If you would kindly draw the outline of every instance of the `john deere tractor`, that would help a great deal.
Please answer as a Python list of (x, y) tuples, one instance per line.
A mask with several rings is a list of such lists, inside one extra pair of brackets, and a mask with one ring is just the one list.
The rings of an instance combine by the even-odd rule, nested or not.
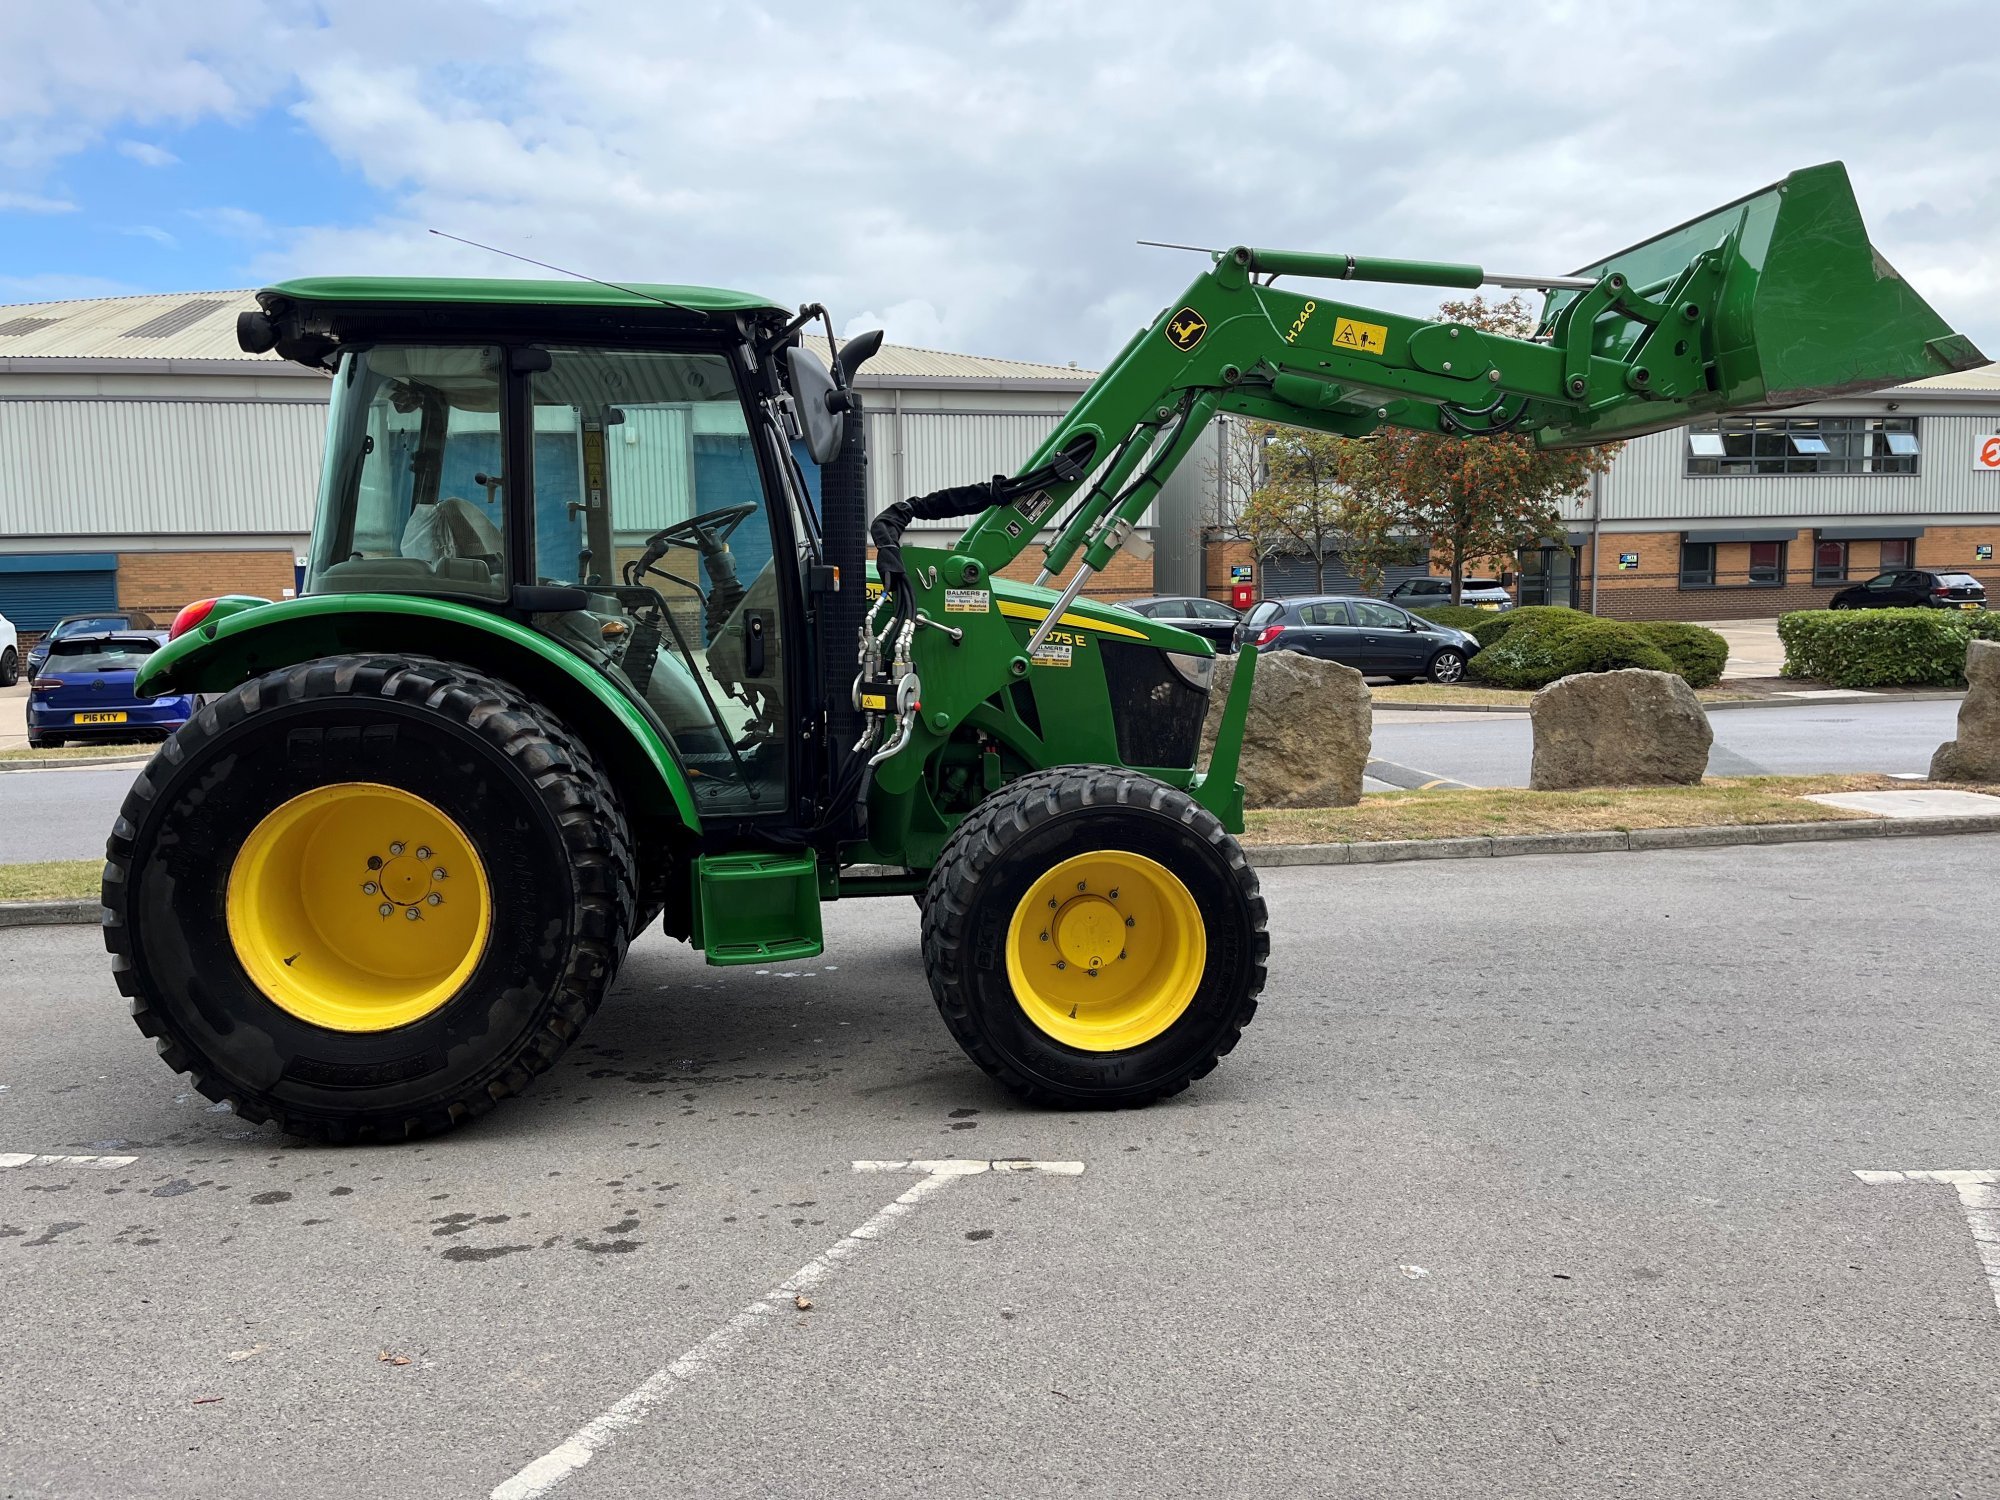
[[(140, 691), (217, 694), (138, 777), (110, 838), (102, 901), (117, 981), (166, 1062), (245, 1117), (319, 1139), (399, 1138), (453, 1126), (527, 1087), (587, 1025), (635, 935), (654, 922), (723, 965), (796, 962), (821, 952), (821, 905), (856, 896), (919, 897), (924, 964), (945, 1025), (977, 1064), (1026, 1099), (1069, 1107), (1139, 1105), (1182, 1090), (1235, 1046), (1266, 980), (1265, 906), (1242, 851), (1238, 757), (1256, 657), (1244, 651), (1207, 765), (1197, 764), (1214, 656), (1204, 640), (1081, 596), (1219, 411), (1359, 438), (1386, 425), (1479, 440), (1516, 432), (1553, 447), (1631, 436), (1720, 411), (1780, 407), (1981, 363), (1871, 247), (1841, 166), (1814, 168), (1571, 275), (1507, 277), (1462, 265), (1238, 248), (1223, 251), (1121, 352), (1019, 472), (897, 502), (871, 518), (858, 373), (882, 336), (848, 340), (826, 366), (802, 339), (825, 314), (704, 287), (462, 280), (312, 279), (268, 288), (238, 328), (241, 345), (326, 372), (332, 389), (325, 465), (304, 589), (281, 603), (231, 596), (188, 606), (140, 677)], [(1542, 288), (1546, 312), (1530, 340), (1346, 302), (1361, 282)], [(904, 541), (914, 519), (970, 521), (948, 546)], [(1032, 586), (999, 575), (1037, 543), (1045, 560)]]

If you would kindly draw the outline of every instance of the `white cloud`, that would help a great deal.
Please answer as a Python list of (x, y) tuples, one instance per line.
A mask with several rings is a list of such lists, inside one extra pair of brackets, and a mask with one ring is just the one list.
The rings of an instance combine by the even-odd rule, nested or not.
[(150, 143), (130, 139), (118, 141), (116, 148), (120, 154), (147, 167), (162, 168), (179, 164), (181, 159), (171, 152)]
[(64, 214), (76, 212), (79, 205), (71, 201), (32, 194), (0, 191), (0, 213), (11, 212), (45, 215)]
[(121, 228), (120, 234), (147, 239), (164, 248), (171, 249), (178, 247), (178, 240), (166, 230), (154, 225), (138, 225)]
[[(1100, 363), (1177, 294), (1200, 262), (1132, 244), (1141, 237), (1465, 260), (1508, 271), (1566, 270), (1815, 161), (1846, 158), (1880, 247), (1960, 327), (2000, 351), (2000, 102), (1987, 62), (2000, 48), (2000, 6), (1957, 0), (1904, 8), (1891, 25), (1852, 0), (1774, 0), (1753, 9), (1669, 0), (1620, 16), (1615, 46), (1585, 0), (1475, 11), (1443, 3), (1295, 7), (1280, 24), (1247, 24), (1242, 9), (1167, 0), (1024, 0), (967, 8), (899, 0), (854, 9), (774, 0), (638, 6), (619, 0), (289, 0), (119, 6), (76, 0), (62, 9), (0, 6), (0, 191), (46, 192), (46, 165), (110, 132), (158, 121), (232, 117), (289, 97), (297, 120), (386, 202), (368, 222), (234, 228), (263, 274), (342, 271), (537, 273), (426, 234), (434, 226), (604, 277), (741, 285), (784, 303), (825, 300), (841, 327), (873, 308), (899, 338), (1021, 358)], [(1411, 311), (1435, 304), (1432, 290), (1365, 289), (1356, 299)]]

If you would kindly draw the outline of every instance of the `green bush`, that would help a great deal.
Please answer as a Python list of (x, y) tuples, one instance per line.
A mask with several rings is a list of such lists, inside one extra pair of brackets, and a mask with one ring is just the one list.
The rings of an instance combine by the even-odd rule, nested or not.
[(1961, 684), (1968, 640), (1973, 637), (2000, 640), (2000, 615), (1921, 608), (1843, 611), (1800, 611), (1780, 616), (1777, 630), (1786, 651), (1783, 676), (1816, 679), (1844, 689), (1886, 686), (1952, 686)]
[(1560, 606), (1523, 606), (1513, 610), (1495, 613), (1482, 613), (1472, 628), (1482, 647), (1489, 647), (1495, 644), (1514, 628), (1534, 622), (1552, 619), (1568, 621), (1593, 618), (1580, 611)]
[(1727, 641), (1715, 631), (1683, 622), (1657, 621), (1638, 623), (1636, 628), (1672, 661), (1674, 671), (1695, 688), (1710, 687), (1720, 680), (1728, 655)]
[(1475, 633), (1479, 624), (1493, 617), (1492, 613), (1467, 606), (1456, 606), (1448, 604), (1439, 604), (1411, 609), (1412, 613), (1438, 624)]
[(1568, 675), (1632, 668), (1675, 672), (1675, 662), (1635, 627), (1625, 623), (1595, 618), (1574, 610), (1548, 609), (1537, 617), (1518, 622), (1472, 659), (1469, 673), (1474, 679), (1505, 688), (1537, 689)]

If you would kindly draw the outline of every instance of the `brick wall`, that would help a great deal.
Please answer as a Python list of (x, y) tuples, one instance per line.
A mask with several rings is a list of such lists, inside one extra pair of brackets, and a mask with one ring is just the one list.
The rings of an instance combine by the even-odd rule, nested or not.
[(1204, 549), (1204, 570), (1203, 587), (1206, 597), (1228, 603), (1232, 584), (1231, 567), (1247, 565), (1251, 567), (1253, 584), (1261, 597), (1261, 570), (1257, 566), (1253, 548), (1247, 540), (1209, 539)]
[[(1153, 563), (1150, 558), (1140, 559), (1122, 551), (1115, 555), (1108, 567), (1088, 580), (1083, 591), (1085, 596), (1112, 600), (1148, 597), (1155, 593)], [(1038, 546), (1022, 554), (1000, 571), (999, 576), (1014, 581), (1032, 584), (1043, 565), (1044, 555)], [(1052, 582), (1052, 587), (1060, 588), (1069, 575), (1065, 573)], [(874, 560), (874, 549), (870, 547), (868, 554), (870, 561)]]
[(182, 606), (193, 600), (237, 592), (277, 600), (294, 586), (294, 559), (290, 551), (250, 551), (182, 552), (123, 552), (118, 558), (118, 596), (121, 606), (147, 611), (163, 629)]

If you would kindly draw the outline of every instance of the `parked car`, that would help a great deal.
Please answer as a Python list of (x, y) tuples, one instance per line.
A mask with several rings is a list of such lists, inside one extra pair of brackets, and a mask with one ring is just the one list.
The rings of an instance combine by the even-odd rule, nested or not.
[(1242, 618), (1236, 610), (1218, 601), (1184, 596), (1164, 596), (1118, 601), (1120, 607), (1204, 637), (1212, 642), (1219, 653), (1234, 651), (1236, 628)]
[(13, 686), (18, 679), (20, 672), (17, 629), (7, 617), (0, 615), (0, 687)]
[(1967, 573), (1908, 569), (1885, 572), (1833, 595), (1827, 607), (1833, 609), (1855, 609), (1901, 607), (1930, 607), (1971, 610), (1986, 608), (1986, 593), (1980, 582)]
[(1252, 641), (1260, 651), (1291, 650), (1345, 664), (1366, 674), (1407, 681), (1424, 678), (1443, 683), (1459, 682), (1480, 645), (1471, 633), (1434, 623), (1381, 600), (1346, 596), (1317, 596), (1263, 602), (1251, 609), (1238, 629), (1238, 641)]
[(145, 612), (130, 610), (115, 610), (95, 613), (77, 614), (60, 618), (29, 650), (27, 656), (28, 676), (32, 679), (40, 669), (53, 642), (69, 635), (109, 632), (148, 631), (155, 628), (155, 621)]
[(52, 643), (43, 667), (31, 680), (27, 711), (27, 738), (31, 748), (53, 747), (70, 740), (163, 739), (184, 725), (195, 710), (196, 696), (179, 694), (140, 699), (133, 690), (137, 669), (167, 638), (164, 632), (72, 634)]
[[(1408, 608), (1451, 603), (1451, 579), (1431, 577), (1404, 581), (1393, 586), (1387, 596), (1389, 600)], [(1494, 611), (1510, 610), (1517, 606), (1513, 596), (1496, 578), (1467, 578), (1462, 581), (1461, 601), (1465, 606)]]

